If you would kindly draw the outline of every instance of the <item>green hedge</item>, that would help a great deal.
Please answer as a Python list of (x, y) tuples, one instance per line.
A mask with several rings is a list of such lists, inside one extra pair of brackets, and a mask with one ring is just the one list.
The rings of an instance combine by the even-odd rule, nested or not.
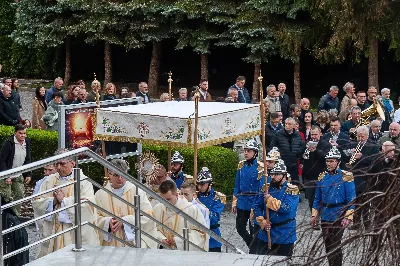
[[(214, 179), (214, 186), (217, 190), (222, 192), (227, 195), (232, 195), (237, 164), (238, 160), (237, 155), (234, 151), (217, 146), (210, 147), (199, 149), (198, 156), (198, 169), (206, 165), (210, 170)], [(27, 135), (31, 140), (32, 161), (36, 161), (53, 155), (58, 146), (58, 134), (53, 131), (47, 131), (32, 129), (27, 129)], [(104, 169), (99, 163), (89, 163), (80, 165), (86, 175), (101, 183), (104, 175)], [(150, 150), (159, 159), (161, 164), (167, 167), (168, 155), (168, 148), (165, 146), (151, 145), (144, 144), (143, 151)], [(185, 165), (184, 167), (185, 173), (193, 174), (193, 150), (186, 148), (172, 149), (172, 155), (176, 149), (180, 152), (185, 159)], [(2, 144), (14, 131), (13, 127), (0, 126), (0, 140)], [(137, 161), (137, 156), (126, 158), (131, 167), (130, 174), (136, 177), (136, 172), (135, 165)], [(34, 173), (33, 178), (37, 180), (42, 177), (42, 171), (37, 169)]]

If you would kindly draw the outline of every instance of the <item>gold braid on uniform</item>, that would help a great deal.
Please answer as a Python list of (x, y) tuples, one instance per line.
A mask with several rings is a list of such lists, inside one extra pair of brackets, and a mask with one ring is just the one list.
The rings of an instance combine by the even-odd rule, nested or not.
[(296, 195), (300, 194), (299, 188), (295, 185), (288, 183), (287, 186), (285, 193), (291, 195)]
[(245, 164), (245, 160), (243, 160), (238, 163), (238, 167), (237, 170), (241, 170), (239, 169), (243, 168), (244, 164)]
[(258, 162), (258, 168), (257, 166), (258, 175), (257, 180), (260, 180), (263, 175), (264, 171), (264, 164), (262, 162)]
[[(216, 196), (215, 194), (214, 200), (216, 200), (220, 199), (223, 204), (225, 205), (226, 203), (226, 195), (220, 192), (217, 192), (216, 190)], [(237, 199), (236, 200), (237, 202)]]
[(346, 182), (352, 182), (354, 181), (354, 177), (352, 173), (351, 172), (342, 170), (342, 179)]
[(319, 181), (325, 176), (326, 172), (325, 170), (324, 172), (320, 173), (318, 177), (318, 181)]

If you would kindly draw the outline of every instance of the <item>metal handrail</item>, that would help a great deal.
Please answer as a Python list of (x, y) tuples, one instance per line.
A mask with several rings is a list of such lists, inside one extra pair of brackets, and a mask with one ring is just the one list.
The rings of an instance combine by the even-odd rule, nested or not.
[[(241, 254), (246, 254), (234, 246), (229, 242), (216, 234), (212, 231), (166, 200), (146, 186), (128, 174), (123, 172), (106, 160), (86, 147), (83, 147), (32, 163), (16, 168), (0, 172), (0, 181), (9, 178), (14, 178), (22, 173), (34, 170), (66, 158), (74, 157), (78, 164), (78, 156), (84, 154), (93, 159), (110, 170), (128, 180), (138, 188), (142, 190), (150, 197), (155, 199), (183, 218), (186, 227), (183, 233), (183, 237), (178, 233), (167, 227), (148, 214), (139, 210), (140, 213), (153, 221), (158, 225), (163, 227), (172, 232), (179, 237), (184, 240), (185, 250), (190, 244), (197, 246), (189, 241), (188, 236), (187, 222), (189, 222), (218, 241), (225, 245), (227, 249), (230, 248), (235, 252)], [(108, 192), (104, 187), (99, 187), (97, 183), (89, 178), (80, 179), (80, 169), (76, 168), (74, 171), (75, 182), (68, 183), (28, 197), (12, 202), (0, 207), (0, 212), (7, 208), (17, 205), (25, 201), (39, 197), (50, 192), (67, 186), (74, 185), (75, 204), (68, 207), (75, 207), (75, 222), (77, 225), (62, 232), (57, 233), (56, 236), (72, 230), (76, 230), (75, 238), (76, 246), (75, 251), (82, 251), (81, 225), (88, 224), (92, 226), (89, 222), (81, 223), (80, 210), (82, 201), (75, 195), (80, 195), (80, 182), (85, 180)], [(25, 247), (3, 256), (0, 262), (2, 264), (3, 260), (8, 258), (13, 254), (15, 255), (27, 249)], [(49, 213), (28, 222), (21, 224), (16, 230), (21, 227), (42, 219), (53, 214)], [(117, 198), (130, 206), (133, 205), (111, 192), (113, 196)], [(42, 243), (44, 239), (28, 245), (30, 247)], [(55, 234), (46, 238), (46, 241), (55, 237)], [(4, 231), (4, 233), (12, 232), (11, 228)], [(90, 204), (99, 207), (90, 201), (86, 202)], [(54, 212), (55, 213), (63, 211), (59, 209)], [(145, 234), (154, 240), (152, 236), (149, 236), (146, 231)], [(132, 206), (136, 211), (139, 207)], [(2, 240), (0, 236), (0, 244), (3, 245)], [(158, 244), (161, 241), (156, 240)], [(1, 251), (0, 255), (3, 255)]]
[[(26, 201), (31, 200), (32, 200), (41, 196), (57, 190), (68, 186), (73, 185), (77, 182), (75, 181), (73, 181), (50, 189), (33, 195), (14, 201), (11, 202), (1, 206), (1, 210), (4, 210), (20, 204)], [(88, 179), (89, 178), (84, 178), (84, 180)]]

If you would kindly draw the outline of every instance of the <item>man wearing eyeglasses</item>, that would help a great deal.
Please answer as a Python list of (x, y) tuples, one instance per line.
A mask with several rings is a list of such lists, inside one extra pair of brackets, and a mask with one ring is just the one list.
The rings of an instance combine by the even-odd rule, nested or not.
[[(74, 179), (73, 170), (76, 162), (69, 158), (65, 158), (56, 162), (57, 173), (51, 175), (46, 178), (41, 185), (38, 193), (45, 192), (56, 187), (70, 183), (70, 185), (37, 197), (32, 203), (35, 215), (37, 217), (50, 213), (58, 209), (66, 207), (71, 207), (67, 209), (47, 217), (43, 219), (43, 238), (45, 238), (69, 229), (75, 225), (74, 201)], [(38, 258), (65, 247), (73, 243), (74, 237), (74, 229), (42, 244)], [(99, 239), (97, 233), (92, 227), (86, 225), (82, 227), (82, 243), (86, 245), (99, 246)], [(81, 180), (80, 187), (80, 199), (94, 201), (94, 192), (92, 184), (84, 179), (87, 177), (81, 172), (80, 175)], [(95, 224), (95, 214), (93, 208), (85, 202), (81, 206), (81, 221)], [(67, 149), (60, 149), (56, 151), (55, 155), (59, 155), (68, 151)]]

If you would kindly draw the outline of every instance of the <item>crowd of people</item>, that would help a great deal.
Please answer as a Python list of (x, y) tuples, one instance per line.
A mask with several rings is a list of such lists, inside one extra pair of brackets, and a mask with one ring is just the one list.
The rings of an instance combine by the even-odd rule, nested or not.
[[(380, 174), (382, 170), (390, 168), (394, 163), (400, 147), (400, 109), (395, 110), (389, 89), (383, 88), (379, 96), (375, 87), (356, 91), (353, 83), (347, 82), (343, 87), (345, 95), (340, 101), (338, 86), (332, 86), (320, 100), (316, 111), (311, 110), (310, 100), (304, 97), (297, 103), (291, 104), (284, 84), (266, 86), (266, 98), (261, 100), (265, 108), (265, 151), (261, 150), (262, 136), (234, 142), (231, 146), (239, 152), (239, 158), (243, 158), (238, 165), (233, 194), (232, 213), (236, 214), (236, 230), (253, 254), (266, 254), (292, 256), (296, 235), (296, 217), (301, 191), (304, 191), (310, 210), (310, 224), (316, 229), (321, 229), (330, 265), (342, 265), (342, 252), (339, 246), (345, 229), (369, 228), (371, 222), (369, 216), (371, 205), (362, 204), (368, 200), (366, 192), (373, 190), (385, 191), (387, 177)], [(183, 172), (184, 158), (177, 151), (171, 159), (171, 172), (167, 172), (164, 166), (158, 165), (158, 177), (146, 184), (155, 192), (220, 236), (220, 218), (224, 207), (226, 196), (214, 190), (212, 173), (204, 166), (195, 178)], [(91, 222), (101, 228), (99, 232), (88, 226), (83, 231), (84, 244), (123, 246), (115, 237), (135, 244), (134, 209), (126, 206), (119, 200), (100, 190), (95, 195), (92, 184), (82, 180), (82, 198), (92, 201), (106, 210), (95, 213), (89, 205), (82, 209), (83, 220)], [(21, 107), (17, 81), (5, 78), (0, 97), (0, 124), (15, 126), (15, 133), (3, 145), (0, 157), (0, 171), (17, 167), (30, 162), (30, 143), (19, 113)], [(100, 84), (96, 79), (88, 92), (82, 79), (69, 87), (66, 93), (62, 90), (63, 80), (57, 77), (49, 90), (38, 86), (33, 104), (32, 128), (57, 129), (57, 105), (83, 103), (97, 100)], [(110, 170), (106, 188), (131, 203), (137, 192), (142, 198), (142, 210), (175, 231), (182, 232), (185, 222), (163, 205), (148, 196), (128, 181)], [(141, 247), (184, 249), (184, 242), (145, 216), (141, 216), (142, 229), (150, 236), (142, 235)], [(76, 162), (65, 159), (49, 166), (45, 178), (38, 182), (34, 192), (40, 192), (73, 181), (72, 170)], [(54, 210), (74, 204), (72, 185), (34, 200), (33, 205), (37, 217)], [(43, 237), (73, 227), (73, 208), (48, 217), (37, 225)], [(102, 100), (131, 97), (141, 97), (144, 104), (152, 103), (146, 82), (140, 82), (136, 94), (123, 87), (118, 93), (115, 84), (107, 83), (101, 96)], [(201, 249), (212, 252), (220, 252), (222, 244), (191, 224), (189, 230), (191, 249)], [(240, 75), (228, 90), (225, 98), (215, 100), (226, 103), (251, 103), (250, 95), (245, 86), (246, 78)], [(30, 181), (30, 173), (12, 180), (1, 181), (0, 192), (6, 201), (20, 198), (21, 183)], [(201, 101), (213, 101), (208, 85), (208, 80), (203, 79), (190, 92), (185, 88), (180, 89), (177, 101), (193, 100), (194, 91), (199, 89)], [(40, 256), (48, 254), (73, 242), (72, 233), (67, 233), (42, 245)], [(122, 171), (127, 172), (130, 166), (123, 160), (117, 159), (111, 162)], [(170, 101), (169, 94), (161, 94), (160, 101)], [(19, 214), (19, 207), (15, 206), (15, 215)], [(152, 238), (160, 240), (162, 245), (157, 244)], [(111, 217), (107, 212), (114, 214), (119, 218)], [(266, 165), (262, 162), (264, 151)], [(59, 149), (58, 154), (66, 151)]]

